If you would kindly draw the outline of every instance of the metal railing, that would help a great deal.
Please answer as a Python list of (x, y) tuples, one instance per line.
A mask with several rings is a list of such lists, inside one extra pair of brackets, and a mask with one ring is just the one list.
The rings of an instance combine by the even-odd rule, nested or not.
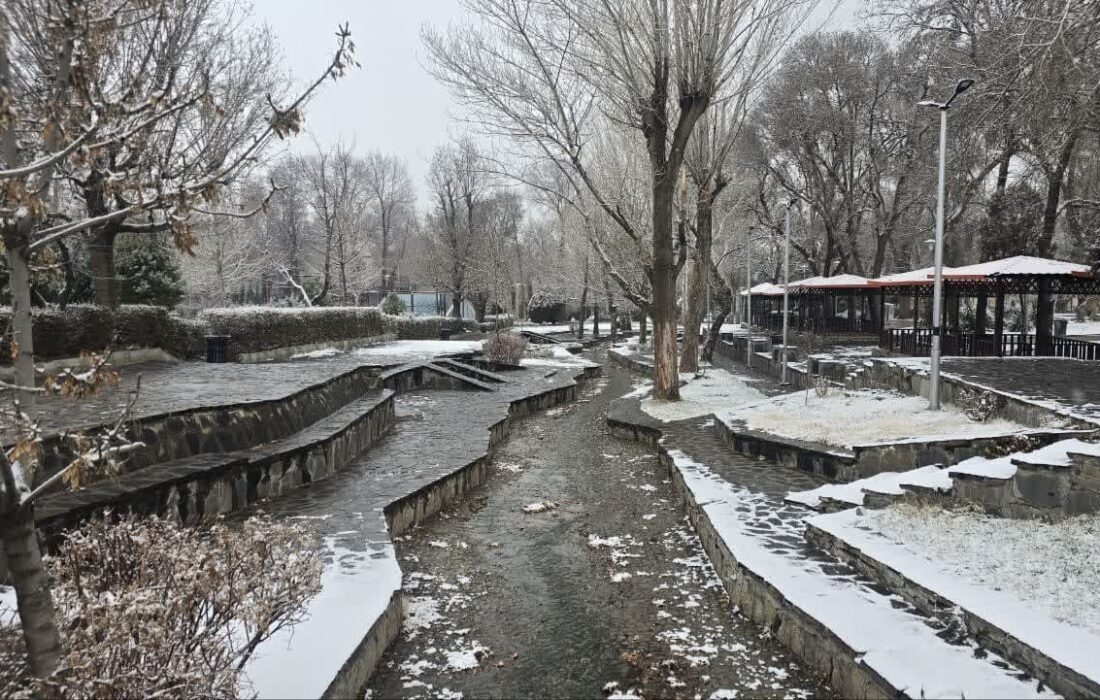
[[(944, 329), (941, 336), (941, 352), (945, 356), (982, 357), (1015, 357), (1024, 356), (1061, 357), (1084, 360), (1100, 360), (1100, 344), (1062, 336), (1038, 336), (1034, 334), (1006, 333), (1001, 336), (998, 348), (997, 336), (993, 334), (977, 334), (971, 331)], [(929, 356), (932, 336), (932, 329), (883, 329), (880, 344), (885, 350), (911, 356)]]

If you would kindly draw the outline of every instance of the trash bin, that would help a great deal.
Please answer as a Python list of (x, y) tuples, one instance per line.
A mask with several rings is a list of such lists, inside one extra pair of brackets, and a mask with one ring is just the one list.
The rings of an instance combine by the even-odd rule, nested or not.
[(230, 336), (222, 335), (210, 335), (205, 336), (206, 342), (206, 362), (211, 363), (224, 363), (228, 361), (228, 354), (227, 347)]
[(1062, 318), (1056, 318), (1054, 321), (1054, 337), (1062, 337), (1066, 336), (1068, 325), (1068, 319)]
[(445, 327), (440, 329), (440, 340), (446, 341), (449, 340), (452, 332), (450, 328)]

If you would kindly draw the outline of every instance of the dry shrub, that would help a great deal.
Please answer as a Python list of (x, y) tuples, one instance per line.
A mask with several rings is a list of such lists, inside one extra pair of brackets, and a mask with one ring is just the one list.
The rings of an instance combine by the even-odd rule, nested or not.
[[(231, 526), (219, 523), (207, 529), (184, 527), (163, 519), (126, 517), (112, 522), (96, 521), (68, 534), (56, 555), (47, 561), (65, 651), (60, 669), (48, 680), (22, 684), (23, 690), (41, 695), (80, 698), (146, 697), (235, 697), (241, 693), (241, 669), (256, 647), (280, 628), (297, 623), (304, 615), (306, 601), (319, 590), (321, 565), (308, 532), (300, 526), (259, 517)], [(16, 657), (19, 645), (9, 623), (0, 635), (0, 656)], [(8, 679), (0, 678), (0, 691), (12, 692), (11, 678), (25, 678), (25, 669), (7, 668)]]
[(518, 364), (527, 346), (527, 338), (515, 333), (493, 333), (483, 343), (483, 353), (490, 361), (505, 364)]

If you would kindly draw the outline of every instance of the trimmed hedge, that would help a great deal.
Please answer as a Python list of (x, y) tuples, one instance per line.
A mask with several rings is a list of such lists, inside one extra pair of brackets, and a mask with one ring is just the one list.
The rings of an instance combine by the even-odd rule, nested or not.
[[(96, 305), (70, 305), (63, 310), (49, 307), (33, 309), (35, 359), (46, 360), (78, 357), (82, 351), (101, 351), (112, 345), (115, 350), (158, 347), (182, 359), (198, 357), (204, 353), (205, 324), (175, 316), (163, 307), (141, 305), (123, 306), (114, 311)], [(8, 338), (0, 339), (0, 364), (10, 365), (11, 359)], [(10, 320), (10, 308), (2, 308), (0, 312), (0, 327), (7, 328)]]
[(489, 332), (498, 328), (510, 328), (514, 324), (512, 315), (504, 314), (482, 323), (469, 319), (458, 319), (440, 316), (414, 316), (407, 314), (400, 315), (385, 315), (384, 320), (386, 331), (403, 340), (439, 339), (441, 330), (447, 328), (453, 333), (464, 332)]
[[(158, 347), (181, 359), (198, 359), (205, 355), (205, 335), (230, 335), (229, 348), (231, 357), (279, 348), (375, 336), (391, 333), (402, 339), (439, 339), (441, 329), (489, 332), (497, 326), (495, 321), (481, 322), (443, 317), (385, 316), (375, 307), (325, 307), (301, 308), (249, 306), (209, 309), (200, 313), (197, 319), (183, 318), (161, 307), (140, 305), (124, 306), (115, 311), (95, 305), (70, 305), (64, 310), (46, 307), (33, 309), (35, 358), (42, 361), (78, 357), (82, 351), (100, 351), (114, 343), (115, 350)], [(11, 365), (11, 356), (7, 338), (0, 338), (0, 364)], [(0, 331), (8, 327), (10, 309), (0, 307)], [(500, 328), (512, 327), (512, 316), (502, 315), (499, 319)]]
[(327, 307), (295, 308), (253, 306), (210, 309), (200, 313), (199, 318), (213, 334), (230, 336), (229, 347), (231, 356), (280, 348), (377, 336), (387, 332), (381, 311), (374, 307)]

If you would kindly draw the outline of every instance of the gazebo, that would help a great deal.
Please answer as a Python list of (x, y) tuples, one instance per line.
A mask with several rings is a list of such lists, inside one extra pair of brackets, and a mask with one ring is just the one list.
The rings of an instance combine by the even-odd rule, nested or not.
[(820, 334), (878, 334), (881, 320), (876, 301), (879, 291), (870, 285), (866, 278), (852, 274), (842, 274), (829, 277), (813, 277), (790, 283), (791, 295), (796, 299), (797, 315), (792, 320), (792, 326), (796, 331)]
[(783, 286), (765, 282), (752, 287), (747, 291), (742, 291), (741, 296), (747, 298), (751, 307), (749, 311), (752, 325), (771, 328), (774, 323), (773, 318), (778, 317), (780, 327), (782, 323), (782, 299), (784, 292)]
[[(1100, 358), (1100, 344), (1057, 335), (1054, 328), (1054, 295), (1100, 295), (1100, 283), (1088, 265), (1028, 256), (1013, 257), (944, 270), (941, 350), (944, 355), (967, 356), (1053, 356), (1092, 360)], [(883, 298), (890, 295), (912, 296), (914, 300), (914, 323), (912, 328), (882, 328), (880, 345), (887, 350), (907, 355), (924, 356), (930, 353), (932, 328), (921, 327), (921, 316), (917, 311), (922, 300), (930, 305), (933, 292), (932, 268), (871, 279), (870, 284), (878, 289)], [(1020, 330), (1005, 332), (1005, 302), (1008, 295), (1036, 296), (1034, 332), (1030, 332), (1025, 313)], [(960, 311), (963, 297), (975, 299), (973, 320), (968, 324), (962, 322)], [(989, 328), (988, 310), (989, 300), (993, 300), (993, 327)]]

